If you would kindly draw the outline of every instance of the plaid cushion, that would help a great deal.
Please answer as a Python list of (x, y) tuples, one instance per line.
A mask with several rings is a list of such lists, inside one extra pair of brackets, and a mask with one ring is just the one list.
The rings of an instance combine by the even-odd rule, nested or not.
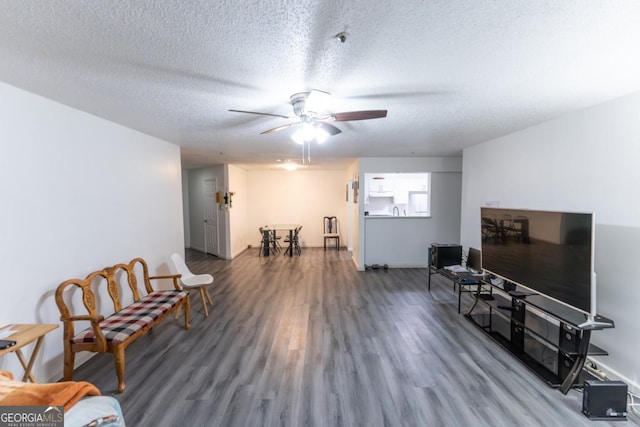
[[(108, 317), (99, 324), (105, 336), (108, 343), (118, 344), (123, 342), (129, 337), (147, 325), (151, 323), (174, 307), (183, 299), (188, 297), (188, 293), (183, 291), (172, 290), (154, 291), (139, 300)], [(95, 334), (91, 328), (87, 328), (72, 339), (73, 343), (88, 343), (95, 342)]]

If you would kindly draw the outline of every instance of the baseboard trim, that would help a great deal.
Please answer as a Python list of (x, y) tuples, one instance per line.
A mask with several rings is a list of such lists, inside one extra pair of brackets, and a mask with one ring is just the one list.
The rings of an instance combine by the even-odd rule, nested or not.
[(607, 365), (607, 364), (602, 362), (598, 359), (589, 357), (596, 363), (598, 369), (602, 371), (606, 374), (608, 379), (612, 380), (616, 380), (623, 381), (628, 387), (628, 391), (632, 393), (637, 396), (640, 395), (640, 384), (632, 380), (621, 374)]
[(232, 259), (251, 249), (251, 247), (250, 245), (245, 248), (239, 250), (232, 254), (230, 259)]
[[(429, 265), (423, 264), (387, 264), (388, 268), (414, 268), (427, 269)], [(385, 264), (379, 264), (381, 268)], [(372, 264), (367, 264), (365, 265), (369, 266)]]
[[(75, 358), (74, 371), (82, 365), (100, 353), (85, 352), (87, 353), (77, 353)], [(45, 383), (54, 383), (63, 380), (64, 374), (63, 369), (56, 367), (50, 372), (54, 372), (46, 379)], [(55, 360), (57, 367), (62, 365), (62, 360)], [(60, 359), (62, 359), (62, 355), (60, 355)]]

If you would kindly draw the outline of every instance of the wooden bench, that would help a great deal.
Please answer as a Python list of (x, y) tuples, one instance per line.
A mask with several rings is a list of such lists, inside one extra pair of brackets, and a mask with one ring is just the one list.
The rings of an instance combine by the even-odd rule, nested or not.
[[(123, 392), (126, 386), (124, 381), (125, 365), (125, 348), (136, 339), (143, 335), (170, 313), (175, 312), (177, 316), (184, 307), (184, 329), (190, 329), (189, 319), (190, 311), (188, 293), (182, 290), (178, 280), (181, 275), (149, 276), (147, 264), (142, 258), (136, 258), (127, 264), (118, 264), (90, 274), (84, 279), (71, 279), (60, 284), (56, 290), (55, 297), (64, 327), (63, 335), (64, 349), (64, 381), (72, 381), (76, 352), (86, 351), (102, 353), (107, 352), (113, 353), (118, 381), (118, 392)], [(114, 312), (106, 317), (98, 313), (96, 306), (97, 302), (95, 289), (99, 290), (105, 282)], [(74, 313), (68, 308), (73, 305), (71, 299), (75, 290), (80, 289), (82, 302), (86, 310), (81, 313)], [(172, 279), (175, 290), (154, 290), (150, 282), (155, 279)], [(125, 282), (131, 291), (133, 298), (133, 303), (125, 307), (121, 305), (120, 290), (126, 289)], [(137, 285), (136, 268), (143, 278), (146, 295), (141, 297)], [(75, 325), (77, 321), (90, 322), (90, 326), (76, 334)], [(110, 300), (104, 295), (105, 300)]]

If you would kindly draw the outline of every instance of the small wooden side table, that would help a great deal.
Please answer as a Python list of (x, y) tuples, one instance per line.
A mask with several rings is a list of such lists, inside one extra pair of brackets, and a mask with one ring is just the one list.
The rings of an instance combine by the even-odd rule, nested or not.
[[(26, 382), (28, 380), (35, 384), (35, 379), (31, 371), (42, 344), (45, 335), (59, 327), (57, 324), (15, 324), (4, 326), (0, 329), (10, 328), (15, 333), (2, 339), (16, 341), (15, 346), (0, 350), (0, 356), (10, 353), (15, 353), (19, 360), (25, 371), (22, 381)], [(37, 341), (30, 356), (28, 362), (20, 349), (34, 341)]]

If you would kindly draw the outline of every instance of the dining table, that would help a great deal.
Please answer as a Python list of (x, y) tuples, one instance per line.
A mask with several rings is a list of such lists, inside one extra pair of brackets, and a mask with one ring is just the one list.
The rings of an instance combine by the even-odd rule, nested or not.
[(286, 254), (288, 253), (291, 258), (293, 255), (293, 240), (295, 228), (299, 228), (300, 224), (268, 224), (263, 227), (263, 254), (265, 257), (270, 255), (271, 251), (270, 238), (270, 233), (273, 232), (274, 234), (274, 240), (277, 236), (277, 231), (288, 231), (289, 235), (289, 245), (285, 253)]

